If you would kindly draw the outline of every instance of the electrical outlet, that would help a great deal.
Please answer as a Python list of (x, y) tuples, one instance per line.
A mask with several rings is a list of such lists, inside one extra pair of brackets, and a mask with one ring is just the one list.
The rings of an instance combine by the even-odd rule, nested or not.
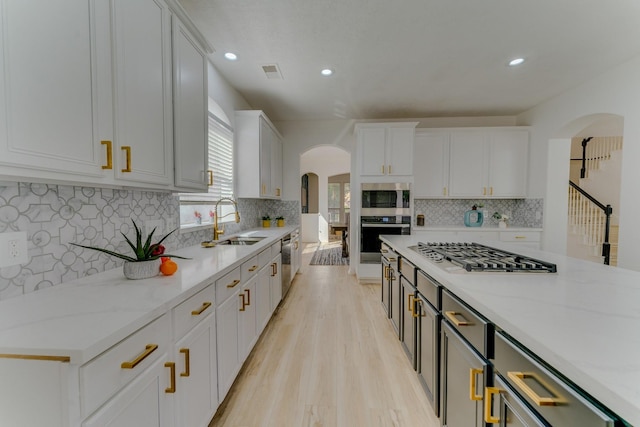
[(27, 236), (26, 232), (13, 232), (9, 233), (0, 233), (0, 268), (7, 267), (19, 264), (25, 264), (28, 262), (27, 243)]

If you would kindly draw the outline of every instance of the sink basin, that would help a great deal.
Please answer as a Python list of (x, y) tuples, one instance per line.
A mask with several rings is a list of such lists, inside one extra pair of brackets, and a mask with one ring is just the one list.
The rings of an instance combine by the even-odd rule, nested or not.
[(204, 247), (214, 247), (218, 245), (252, 245), (257, 243), (267, 237), (257, 237), (259, 236), (246, 237), (236, 236), (238, 237), (233, 237), (215, 242), (216, 241), (209, 241), (200, 243)]

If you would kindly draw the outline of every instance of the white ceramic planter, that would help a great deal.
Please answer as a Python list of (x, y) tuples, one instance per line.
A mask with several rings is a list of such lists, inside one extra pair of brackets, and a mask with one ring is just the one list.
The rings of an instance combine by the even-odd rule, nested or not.
[(506, 221), (500, 220), (498, 224), (498, 227), (502, 229), (507, 228), (507, 224)]
[(133, 262), (125, 261), (123, 267), (123, 271), (126, 278), (135, 280), (138, 279), (143, 279), (153, 277), (159, 274), (159, 268), (161, 264), (161, 259), (156, 259), (148, 261)]

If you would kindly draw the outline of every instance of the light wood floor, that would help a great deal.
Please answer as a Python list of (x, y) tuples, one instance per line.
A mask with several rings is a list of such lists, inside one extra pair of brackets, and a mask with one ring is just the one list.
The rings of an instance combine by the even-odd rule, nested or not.
[(303, 251), (303, 265), (280, 309), (271, 320), (209, 427), (251, 427), (262, 426), (287, 427), (310, 426), (361, 427), (413, 426), (435, 427), (439, 426), (416, 376), (380, 304), (380, 285), (359, 284), (353, 275), (347, 274), (348, 266), (308, 266), (309, 261), (315, 249), (314, 245), (307, 245)]

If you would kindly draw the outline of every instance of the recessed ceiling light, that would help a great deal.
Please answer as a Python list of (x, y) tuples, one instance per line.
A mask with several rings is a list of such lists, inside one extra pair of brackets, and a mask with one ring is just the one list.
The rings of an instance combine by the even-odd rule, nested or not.
[(237, 60), (237, 55), (231, 52), (228, 52), (224, 54), (224, 56), (225, 58), (231, 61), (233, 61)]
[(512, 60), (511, 60), (508, 65), (511, 66), (516, 66), (521, 64), (525, 61), (524, 58), (516, 58)]
[(331, 76), (333, 74), (333, 70), (326, 68), (320, 71), (323, 76)]

